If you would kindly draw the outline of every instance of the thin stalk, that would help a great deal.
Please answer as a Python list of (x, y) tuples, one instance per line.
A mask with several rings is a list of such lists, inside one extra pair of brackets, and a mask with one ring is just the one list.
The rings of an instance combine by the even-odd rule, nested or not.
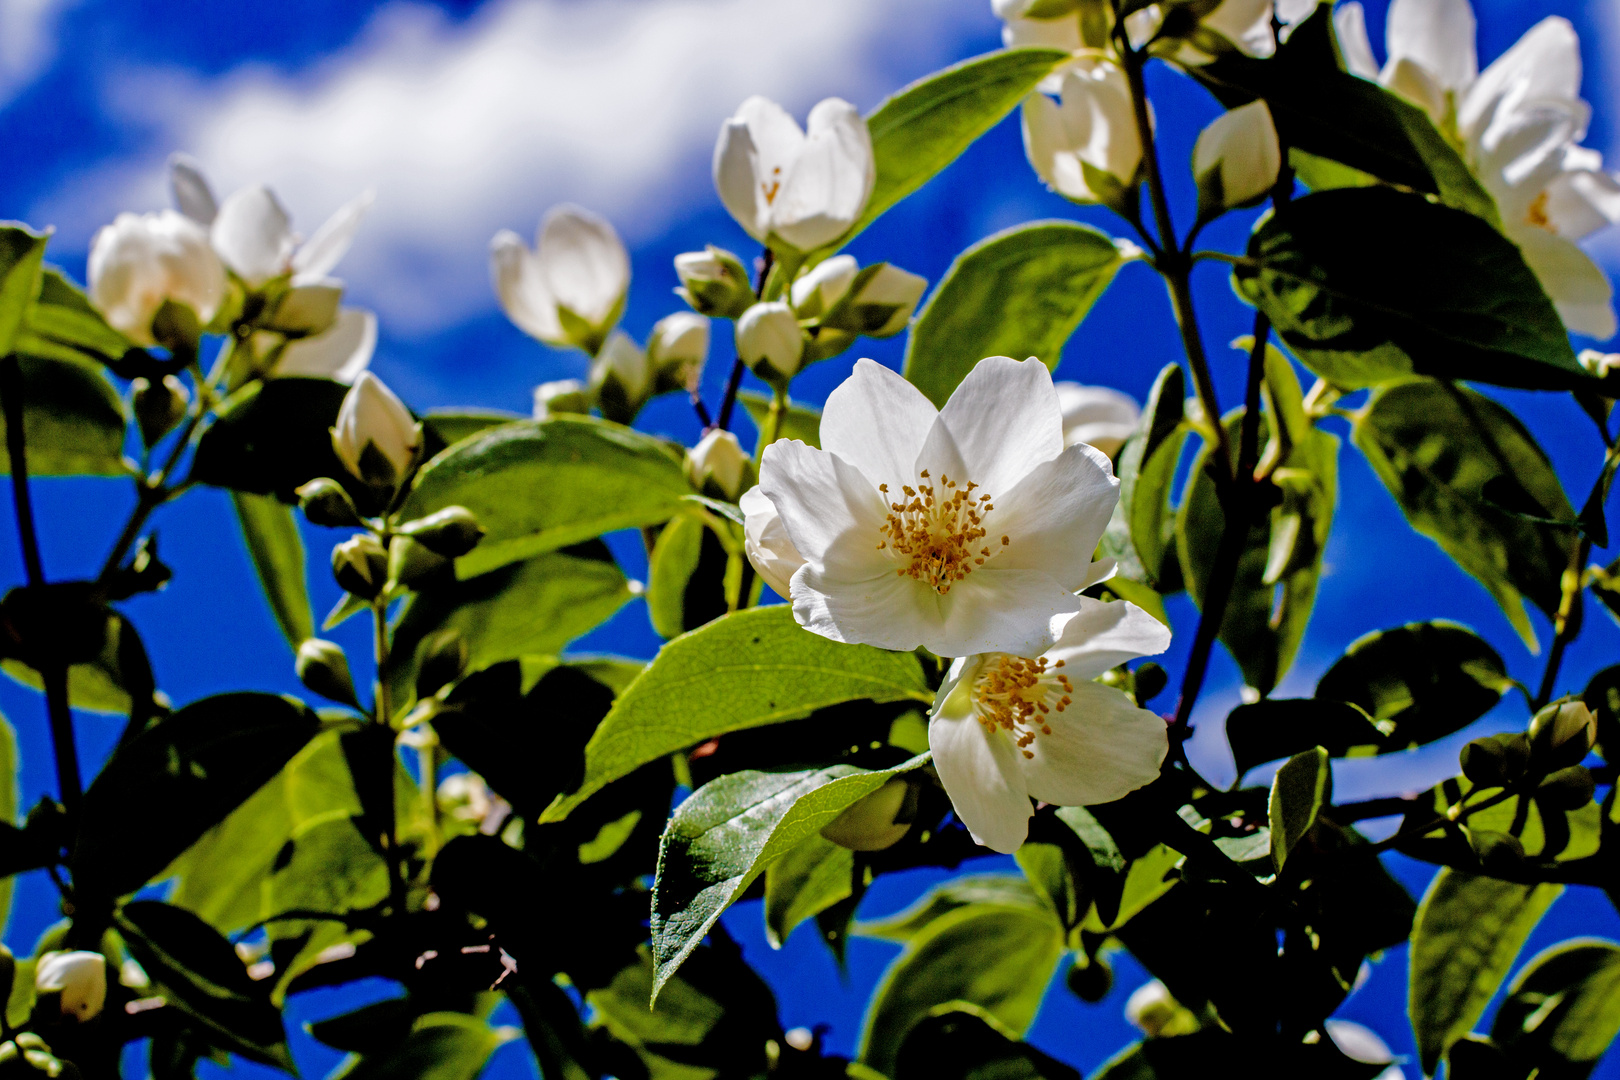
[[(380, 596), (373, 601), (376, 674), (373, 711), (375, 723), (392, 736), (389, 678), (389, 661), (390, 655), (387, 628), (387, 605), (385, 597)], [(403, 859), (398, 845), (397, 815), (391, 808), (386, 815), (385, 846), (388, 854), (390, 903), (396, 914), (403, 914), (405, 909), (405, 885), (403, 873)], [(391, 737), (384, 744), (390, 759), (384, 763), (391, 778), (394, 767), (394, 743)]]
[[(1571, 557), (1561, 580), (1562, 591), (1559, 609), (1554, 621), (1555, 635), (1551, 645), (1539, 689), (1531, 704), (1532, 711), (1539, 710), (1551, 700), (1567, 647), (1580, 632), (1583, 622), (1584, 593), (1583, 584), (1584, 570), (1593, 546), (1591, 538), (1583, 531), (1577, 535), (1572, 546)], [(1601, 501), (1605, 494), (1606, 480), (1611, 477), (1611, 469), (1620, 458), (1620, 440), (1607, 447), (1604, 464), (1595, 482), (1588, 502)]]
[(133, 545), (151, 513), (165, 502), (176, 489), (166, 487), (168, 478), (187, 447), (201, 422), (205, 409), (200, 395), (162, 466), (154, 473), (137, 481), (138, 493), (137, 503), (102, 567), (97, 580), (103, 583), (116, 571)]
[[(713, 426), (723, 430), (729, 430), (745, 366), (740, 352), (735, 358), (718, 412)], [(775, 261), (774, 251), (766, 246), (758, 266), (754, 291), (756, 302), (762, 298), (766, 284)]]
[(787, 411), (787, 393), (785, 387), (774, 387), (773, 396), (769, 409), (764, 439), (761, 444), (761, 450), (779, 439), (783, 420)]

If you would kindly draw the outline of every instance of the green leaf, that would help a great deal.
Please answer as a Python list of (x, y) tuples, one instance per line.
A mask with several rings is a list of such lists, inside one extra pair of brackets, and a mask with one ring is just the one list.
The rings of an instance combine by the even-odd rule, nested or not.
[(1441, 867), (1420, 904), (1410, 948), (1409, 1010), (1424, 1072), (1431, 1076), (1452, 1043), (1470, 1032), (1505, 979), (1524, 943), (1564, 887), (1554, 884), (1520, 884)]
[(426, 463), (400, 513), (403, 520), (415, 519), (455, 504), (471, 509), (487, 533), (477, 548), (457, 560), (457, 572), (464, 579), (539, 553), (556, 550), (616, 530), (661, 524), (683, 509), (682, 497), (692, 491), (677, 453), (661, 440), (614, 424), (585, 417), (560, 417), (538, 422), (526, 421), (500, 425), (458, 443)]
[(455, 1012), (430, 1012), (416, 1019), (408, 1035), (399, 1043), (386, 1051), (350, 1060), (332, 1074), (334, 1080), (476, 1080), (495, 1050), (518, 1035), (518, 1030), (509, 1027), (493, 1028), (482, 1018)]
[(296, 489), (313, 478), (328, 477), (346, 485), (353, 495), (359, 488), (332, 448), (331, 431), (349, 386), (329, 379), (287, 377), (254, 384), (231, 397), (199, 440), (190, 475), (194, 481), (237, 491), (274, 496), (286, 503), (296, 502)]
[(422, 644), (442, 630), (456, 630), (468, 646), (468, 672), (516, 657), (556, 655), (571, 641), (598, 626), (633, 597), (628, 583), (600, 541), (563, 551), (548, 552), (465, 581), (447, 580), (422, 587), (406, 604), (394, 628), (391, 649), (397, 660), (392, 667), (391, 686), (397, 703), (413, 700), (415, 676)]
[(27, 310), (24, 325), (14, 346), (18, 353), (46, 358), (77, 360), (85, 359), (114, 365), (135, 347), (123, 334), (108, 325), (81, 290), (56, 268), (45, 265), (42, 272), (39, 294), (34, 304)]
[[(820, 448), (819, 432), (822, 410), (790, 400), (787, 411), (782, 418), (779, 438), (802, 441), (813, 447)], [(741, 391), (737, 399), (747, 410), (762, 438), (772, 400), (770, 396), (750, 391)], [(756, 444), (754, 455), (756, 462), (764, 447)]]
[(116, 926), (132, 956), (160, 987), (169, 1003), (201, 1026), (209, 1041), (252, 1060), (293, 1071), (279, 1011), (270, 1003), (268, 983), (253, 981), (230, 942), (192, 913), (165, 903), (145, 900), (125, 904), (116, 916)]
[[(80, 475), (124, 476), (131, 472), (122, 455), (125, 432), (124, 404), (116, 391), (96, 365), (84, 360), (48, 359), (25, 355), (18, 358), (21, 372), (28, 470), (31, 476)], [(9, 473), (9, 457), (0, 454), (0, 474)], [(4, 432), (4, 419), (0, 416), (0, 438)]]
[(672, 519), (661, 531), (649, 557), (648, 583), (645, 595), (649, 617), (655, 631), (666, 639), (677, 637), (686, 630), (686, 593), (699, 564), (706, 527), (695, 515), (683, 514)]
[(1017, 226), (980, 241), (960, 254), (917, 317), (907, 341), (904, 376), (941, 408), (967, 373), (985, 356), (1008, 355), (1020, 360), (1033, 355), (1054, 370), (1066, 341), (1130, 255), (1103, 232), (1074, 222), (1048, 221)]
[(1128, 439), (1119, 454), (1119, 504), (1127, 522), (1130, 540), (1151, 585), (1179, 583), (1179, 574), (1167, 574), (1166, 557), (1174, 555), (1175, 521), (1170, 502), (1172, 483), (1187, 434), (1184, 419), (1185, 380), (1179, 364), (1168, 364), (1161, 370), (1150, 392), (1140, 429)]
[(779, 773), (745, 770), (720, 777), (698, 789), (676, 809), (662, 837), (654, 889), (651, 929), (656, 970), (652, 991), (654, 997), (726, 909), (771, 863), (813, 836), (851, 806), (895, 777), (925, 765), (930, 757), (924, 753), (888, 770), (865, 770), (845, 763), (818, 769)]
[(446, 447), (498, 426), (528, 419), (518, 414), (495, 411), (469, 410), (431, 410), (423, 416), (424, 429)]
[(886, 1075), (893, 1075), (898, 1054), (908, 1032), (937, 1006), (949, 1002), (965, 1002), (994, 1017), (1011, 1035), (1020, 1036), (1029, 1028), (1064, 949), (1064, 930), (1044, 904), (1036, 909), (992, 904), (971, 904), (945, 914), (913, 938), (885, 973), (872, 998), (863, 1029), (858, 1060)]
[(586, 746), (585, 776), (578, 790), (560, 797), (542, 814), (541, 823), (560, 820), (595, 791), (644, 764), (717, 735), (803, 717), (822, 707), (865, 698), (880, 703), (906, 700), (933, 703), (917, 656), (834, 642), (799, 628), (786, 605), (736, 612), (670, 642), (621, 696)]
[[(338, 917), (372, 907), (389, 897), (388, 864), (357, 826), (357, 819), (339, 808), (296, 825), (261, 885), (263, 918), (299, 911), (329, 912)], [(338, 944), (359, 940), (340, 918), (318, 920), (278, 919), (267, 927), (276, 974), (272, 998), (278, 1005), (284, 1000), (287, 984), (317, 963), (320, 953)]]
[[(1591, 801), (1571, 811), (1548, 805), (1538, 798), (1515, 795), (1502, 802), (1467, 815), (1468, 830), (1510, 833), (1518, 838), (1527, 857), (1545, 861), (1569, 862), (1593, 856), (1599, 850), (1604, 816), (1597, 802)], [(1444, 815), (1450, 807), (1470, 794), (1475, 788), (1466, 777), (1457, 776), (1445, 781), (1428, 790), (1426, 803), (1436, 815)], [(1438, 825), (1425, 839), (1409, 845), (1412, 851), (1436, 856), (1436, 861), (1443, 861), (1451, 849)], [(1485, 789), (1484, 795), (1496, 795), (1499, 789)]]
[(773, 948), (780, 948), (800, 923), (819, 914), (853, 894), (854, 851), (822, 838), (819, 834), (809, 838), (771, 863), (765, 873), (764, 913), (767, 939)]
[(1270, 851), (1276, 867), (1282, 869), (1290, 852), (1312, 829), (1323, 806), (1331, 802), (1332, 780), (1329, 755), (1325, 749), (1318, 747), (1291, 757), (1279, 770), (1273, 780), (1269, 802)]
[(1457, 563), (1490, 591), (1527, 645), (1535, 649), (1535, 637), (1522, 603), (1527, 598), (1551, 617), (1561, 600), (1561, 581), (1574, 539), (1574, 528), (1550, 524), (1540, 518), (1573, 523), (1575, 514), (1547, 457), (1525, 427), (1508, 410), (1471, 389), (1421, 378), (1400, 383), (1377, 393), (1353, 428), (1353, 440), (1397, 501), (1414, 529), (1436, 541)]
[(1538, 389), (1577, 389), (1593, 382), (1577, 361), (1555, 309), (1515, 245), (1480, 218), (1388, 187), (1335, 189), (1308, 195), (1280, 208), (1258, 228), (1249, 244), (1250, 262), (1234, 268), (1234, 287), (1269, 316), (1281, 337), (1307, 367), (1340, 388), (1372, 387), (1413, 373)]
[(81, 902), (120, 896), (138, 889), (271, 778), (320, 731), (320, 719), (298, 701), (269, 694), (233, 693), (203, 699), (180, 709), (121, 745), (85, 793), (77, 843), (70, 863)]
[(42, 259), (50, 233), (38, 233), (18, 223), (0, 224), (0, 357), (12, 353), (18, 336), (23, 327), (27, 311), (40, 291)]
[(1056, 65), (1070, 58), (1066, 51), (1043, 48), (1024, 48), (999, 51), (967, 60), (916, 81), (885, 100), (867, 120), (874, 151), (876, 179), (862, 216), (835, 244), (841, 247), (892, 206), (907, 197), (961, 155), (974, 141), (1008, 115)]
[(314, 620), (307, 589), (304, 547), (293, 510), (287, 505), (267, 496), (232, 491), (232, 499), (243, 534), (244, 541), (271, 610), (284, 636), (295, 652), (303, 641), (314, 636)]
[(1370, 633), (1356, 640), (1319, 680), (1315, 693), (1317, 700), (1347, 702), (1371, 717), (1382, 736), (1381, 753), (1421, 746), (1462, 729), (1494, 707), (1508, 688), (1514, 685), (1497, 651), (1464, 626), (1439, 620)]
[(1387, 744), (1384, 734), (1360, 707), (1337, 701), (1313, 699), (1269, 699), (1237, 707), (1227, 717), (1226, 732), (1239, 777), (1261, 763), (1286, 758), (1320, 745), (1332, 757), (1356, 757), (1406, 748)]
[(1492, 1025), (1491, 1036), (1516, 1064), (1538, 1070), (1537, 1076), (1586, 1076), (1620, 1031), (1620, 947), (1608, 941), (1579, 939), (1558, 944), (1538, 954), (1515, 980)]
[[(11, 826), (17, 821), (19, 798), (18, 786), (19, 764), (15, 730), (4, 717), (0, 715), (0, 825)], [(10, 913), (15, 879), (7, 875), (0, 883), (0, 930), (4, 929)]]
[(932, 1012), (914, 1025), (896, 1055), (894, 1080), (1081, 1080), (1080, 1072), (1013, 1038), (983, 1010), (953, 1006)]
[[(152, 709), (151, 701), (154, 690), (148, 657), (134, 625), (126, 618), (108, 610), (102, 651), (93, 661), (73, 664), (69, 670), (69, 701), (75, 710), (107, 714), (131, 714), (133, 696), (140, 697), (147, 712)], [(17, 659), (0, 660), (0, 669), (9, 677), (36, 690), (43, 691), (43, 683), (38, 673)]]

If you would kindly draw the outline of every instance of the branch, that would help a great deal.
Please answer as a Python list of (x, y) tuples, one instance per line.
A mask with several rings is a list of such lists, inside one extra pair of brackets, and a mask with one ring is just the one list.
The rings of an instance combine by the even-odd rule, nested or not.
[[(713, 426), (723, 430), (729, 430), (745, 365), (739, 352), (734, 360), (725, 391)], [(767, 246), (759, 261), (754, 292), (756, 302), (762, 298), (766, 283), (775, 260), (774, 251)]]

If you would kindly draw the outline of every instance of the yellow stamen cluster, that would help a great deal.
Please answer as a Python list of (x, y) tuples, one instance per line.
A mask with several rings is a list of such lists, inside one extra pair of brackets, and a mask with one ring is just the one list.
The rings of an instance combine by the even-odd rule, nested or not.
[(1549, 192), (1544, 190), (1536, 196), (1527, 209), (1526, 214), (1526, 223), (1556, 233), (1557, 229), (1553, 224), (1547, 212), (1550, 196)]
[(1046, 657), (1029, 659), (1003, 654), (992, 664), (986, 664), (976, 679), (973, 692), (978, 718), (989, 733), (1003, 730), (1011, 734), (1026, 759), (1035, 756), (1028, 748), (1039, 734), (1051, 735), (1049, 719), (1053, 712), (1062, 712), (1072, 701), (1074, 687), (1066, 675), (1057, 670), (1064, 666), (1064, 660), (1049, 662)]
[(778, 166), (772, 169), (771, 182), (767, 184), (762, 183), (761, 188), (768, 206), (774, 204), (774, 200), (780, 189), (782, 168)]
[[(903, 500), (889, 502), (889, 515), (879, 531), (883, 538), (877, 546), (880, 550), (889, 549), (906, 562), (895, 572), (925, 583), (942, 595), (1012, 541), (1009, 536), (1001, 535), (999, 546), (983, 543), (988, 534), (983, 519), (994, 507), (989, 493), (973, 497), (974, 481), (961, 486), (942, 474), (937, 492), (926, 469), (921, 472), (918, 486), (902, 485)], [(885, 499), (892, 498), (887, 483), (878, 486)]]

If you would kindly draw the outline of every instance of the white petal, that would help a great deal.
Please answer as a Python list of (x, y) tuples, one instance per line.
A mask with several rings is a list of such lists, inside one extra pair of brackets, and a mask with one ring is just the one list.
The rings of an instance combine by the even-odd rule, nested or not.
[(1562, 174), (1573, 143), (1584, 136), (1591, 108), (1583, 102), (1544, 100), (1499, 113), (1476, 144), (1477, 169), (1488, 190), (1521, 189), (1498, 201), (1504, 217), (1513, 216)]
[(324, 277), (332, 271), (351, 246), (362, 219), (375, 200), (375, 189), (368, 189), (338, 209), (317, 229), (315, 233), (292, 257), (291, 265), (295, 275), (295, 283), (300, 279)]
[(1423, 110), (1437, 126), (1444, 122), (1448, 105), (1446, 91), (1426, 68), (1410, 58), (1392, 56), (1378, 78), (1382, 85)]
[(1612, 176), (1597, 170), (1579, 170), (1565, 172), (1546, 189), (1545, 214), (1553, 228), (1563, 237), (1578, 240), (1607, 225), (1620, 223), (1620, 183)]
[(563, 205), (548, 212), (543, 223), (536, 254), (537, 266), (549, 291), (556, 301), (593, 325), (599, 326), (610, 317), (628, 289), (630, 274), (628, 254), (612, 225), (596, 214), (575, 206)]
[(342, 383), (352, 383), (368, 366), (374, 352), (377, 338), (377, 322), (374, 313), (356, 308), (344, 308), (339, 312), (335, 325), (320, 335), (289, 342), (271, 375), (276, 377), (299, 376), (328, 378)]
[(1334, 9), (1333, 18), (1340, 48), (1348, 69), (1352, 73), (1365, 79), (1376, 79), (1380, 70), (1374, 57), (1367, 29), (1364, 9), (1358, 0), (1350, 0)]
[(1090, 568), (1093, 554), (1117, 503), (1119, 483), (1105, 457), (1093, 447), (1082, 444), (1067, 448), (1057, 458), (1037, 466), (1007, 493), (994, 495), (995, 510), (984, 516), (988, 542), (995, 545), (1004, 534), (1011, 542), (999, 548), (992, 564), (998, 568), (1042, 571), (1072, 589), (1080, 588)]
[(343, 283), (335, 279), (318, 279), (298, 284), (289, 289), (275, 307), (272, 320), (266, 324), (283, 333), (319, 334), (329, 329), (337, 317), (344, 289)]
[(938, 638), (941, 621), (938, 596), (928, 586), (896, 573), (891, 564), (860, 568), (827, 569), (808, 562), (791, 577), (789, 592), (795, 619), (807, 630), (836, 641), (868, 645), (898, 651), (908, 651)]
[(1141, 413), (1140, 405), (1131, 396), (1111, 387), (1084, 385), (1071, 381), (1054, 382), (1064, 424), (1069, 425), (1078, 423), (1107, 421), (1134, 424), (1139, 420)]
[(1465, 139), (1475, 139), (1504, 107), (1511, 108), (1514, 102), (1555, 100), (1570, 102), (1578, 101), (1582, 69), (1578, 37), (1570, 22), (1552, 15), (1532, 27), (1518, 42), (1489, 65), (1467, 92), (1458, 109), (1458, 126)]
[[(791, 304), (803, 317), (813, 317), (823, 313), (844, 296), (859, 269), (856, 259), (848, 254), (839, 254), (824, 260), (793, 283), (790, 293)], [(813, 296), (817, 302), (810, 309), (805, 306)]]
[(557, 315), (555, 301), (537, 268), (532, 254), (517, 235), (509, 230), (502, 230), (492, 239), (490, 252), (492, 282), (500, 304), (510, 320), (526, 333), (548, 344), (567, 344), (567, 339)]
[(1047, 186), (1072, 199), (1090, 200), (1091, 194), (1082, 181), (1076, 189), (1073, 179), (1079, 174), (1073, 169), (1068, 170), (1061, 185), (1057, 161), (1066, 153), (1067, 141), (1058, 103), (1043, 94), (1035, 93), (1025, 98), (1021, 111), (1022, 130), (1026, 156), (1039, 177)]
[(784, 181), (792, 165), (804, 147), (806, 136), (795, 120), (779, 104), (756, 94), (745, 100), (739, 107), (734, 117), (745, 124), (757, 155), (756, 197), (763, 205), (770, 185)]
[(1202, 25), (1226, 38), (1241, 52), (1251, 57), (1266, 58), (1275, 52), (1276, 42), (1271, 29), (1272, 7), (1271, 0), (1224, 0), (1202, 21)]
[(1133, 604), (1123, 601), (1108, 602), (1082, 597), (1080, 610), (1062, 626), (1058, 639), (1046, 654), (1050, 659), (1064, 661), (1066, 671), (1073, 680), (1090, 680), (1129, 660), (1163, 653), (1171, 643), (1171, 631), (1147, 612)]
[(1019, 362), (1006, 357), (992, 357), (980, 361), (961, 382), (940, 413), (940, 420), (949, 430), (962, 455), (969, 474), (957, 479), (977, 482), (983, 492), (999, 498), (1041, 462), (1053, 460), (1063, 451), (1063, 430), (1061, 410), (1048, 368), (1035, 358)]
[(934, 765), (957, 814), (979, 844), (1005, 854), (1015, 853), (1025, 840), (1032, 810), (1017, 763), (1018, 755), (1010, 740), (999, 733), (991, 735), (971, 713), (964, 715), (936, 715), (929, 723), (929, 739)]
[(218, 212), (216, 199), (201, 169), (200, 163), (188, 155), (176, 153), (169, 160), (171, 190), (176, 206), (183, 215), (205, 227), (212, 224)]
[(1568, 328), (1573, 332), (1604, 341), (1616, 334), (1616, 318), (1612, 304), (1612, 286), (1603, 271), (1573, 242), (1543, 229), (1532, 227), (1515, 227), (1509, 222), (1507, 233), (1519, 246), (1526, 262), (1535, 273)]
[(1393, 0), (1388, 11), (1386, 27), (1386, 44), (1390, 59), (1406, 58), (1423, 67), (1443, 89), (1460, 92), (1467, 89), (1479, 73), (1475, 48), (1476, 21), (1468, 0)]
[(1009, 18), (1003, 30), (1003, 41), (1007, 48), (1030, 47), (1042, 47), (1060, 49), (1072, 52), (1083, 47), (1078, 20), (1071, 16), (1052, 19)]
[(738, 505), (745, 515), (745, 549), (749, 559), (761, 577), (777, 594), (785, 599), (790, 595), (790, 579), (806, 562), (793, 545), (774, 505), (757, 485), (741, 495)]
[(829, 394), (820, 425), (821, 446), (859, 469), (874, 486), (885, 482), (898, 493), (898, 484), (916, 483), (915, 462), (939, 413), (920, 390), (893, 371), (869, 359), (859, 359), (850, 377)]
[(855, 580), (882, 573), (893, 575), (889, 560), (877, 549), (887, 514), (877, 491), (861, 472), (833, 453), (813, 448), (797, 440), (779, 440), (765, 449), (760, 466), (760, 487), (777, 509), (794, 548), (811, 563), (834, 570)]
[(1046, 715), (1052, 734), (1040, 733), (1026, 749), (1034, 757), (1021, 760), (1029, 794), (1039, 800), (1060, 805), (1094, 805), (1113, 801), (1155, 780), (1169, 748), (1165, 720), (1135, 705), (1121, 690), (1087, 681), (1076, 681), (1069, 706)]
[(956, 583), (941, 600), (944, 618), (943, 627), (920, 643), (940, 656), (960, 656), (983, 652), (1002, 652), (1031, 657), (1046, 651), (1055, 641), (1068, 617), (1080, 609), (1080, 599), (1052, 577), (1039, 571), (999, 568), (987, 563)]
[(296, 243), (288, 215), (275, 196), (266, 186), (258, 185), (238, 190), (224, 201), (212, 226), (212, 243), (222, 260), (248, 284), (256, 287), (273, 278), (287, 272)]
[(723, 123), (714, 153), (712, 170), (715, 186), (723, 204), (736, 221), (756, 240), (763, 240), (767, 223), (761, 217), (758, 171), (758, 154), (746, 123), (733, 117)]
[(772, 231), (799, 250), (811, 250), (835, 241), (861, 216), (875, 181), (875, 158), (868, 128), (856, 108), (838, 98), (821, 101), (810, 113), (807, 138), (795, 161), (784, 173), (782, 187), (771, 206)]

